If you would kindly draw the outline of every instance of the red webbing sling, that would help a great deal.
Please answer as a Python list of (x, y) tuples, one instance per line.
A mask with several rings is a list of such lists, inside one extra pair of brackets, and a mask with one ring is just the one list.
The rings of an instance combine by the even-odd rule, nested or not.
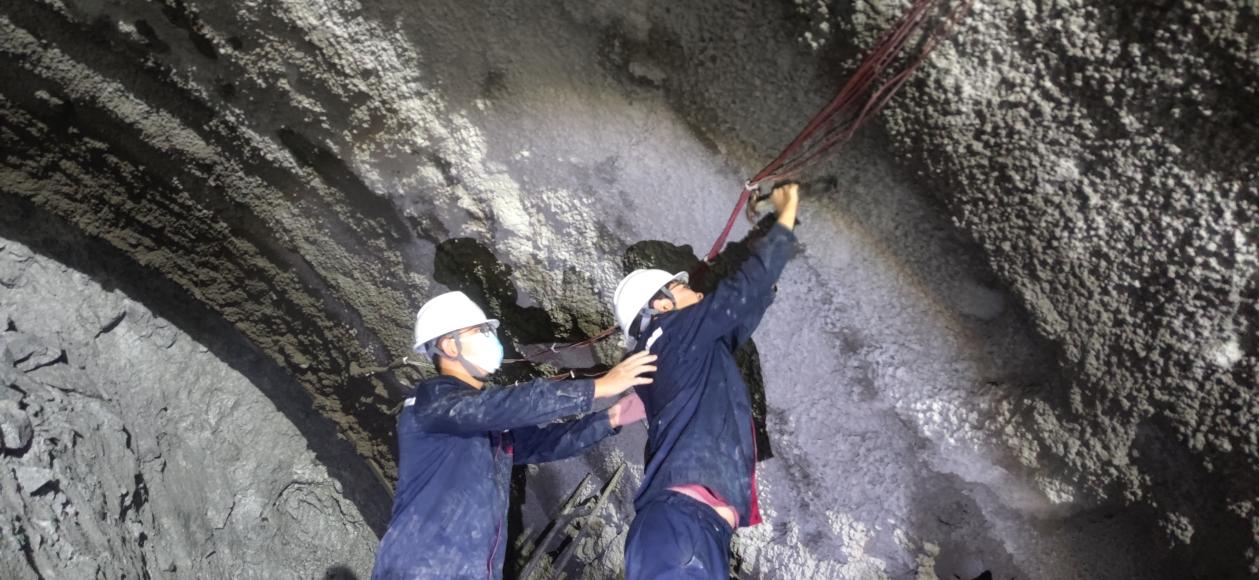
[[(828, 104), (811, 119), (782, 152), (746, 183), (726, 224), (705, 258), (709, 262), (715, 259), (724, 245), (739, 215), (760, 183), (790, 179), (818, 161), (827, 152), (850, 139), (864, 122), (879, 112), (969, 8), (972, 0), (959, 1), (945, 13), (949, 0), (915, 0), (898, 24), (883, 35), (859, 67)], [(889, 75), (888, 70), (913, 37), (917, 31), (917, 52), (903, 62), (900, 68)], [(879, 78), (887, 79), (878, 85)]]
[[(832, 100), (813, 117), (779, 155), (747, 181), (724, 227), (706, 256), (705, 261), (710, 264), (719, 254), (741, 212), (760, 183), (789, 179), (818, 162), (826, 153), (850, 139), (867, 120), (877, 114), (967, 11), (973, 0), (915, 0), (899, 22), (877, 41), (869, 54)], [(615, 334), (615, 327), (611, 327), (590, 338), (576, 343), (550, 345), (549, 350), (553, 352), (590, 346)], [(905, 58), (898, 58), (913, 41), (916, 45), (913, 53)], [(526, 359), (508, 359), (504, 363), (526, 362)]]

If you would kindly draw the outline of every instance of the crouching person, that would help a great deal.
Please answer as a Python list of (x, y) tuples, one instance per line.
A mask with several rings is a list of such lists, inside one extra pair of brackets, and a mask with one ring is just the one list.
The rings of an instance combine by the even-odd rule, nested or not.
[[(607, 410), (591, 413), (596, 398), (617, 396), (636, 386), (649, 384), (655, 357), (643, 352), (627, 358), (599, 379), (562, 381), (539, 380), (507, 388), (483, 382), (501, 364), (504, 352), (496, 334), (498, 321), (489, 319), (464, 293), (452, 292), (433, 298), (418, 311), (415, 330), (415, 351), (432, 357), (440, 375), (420, 383), (404, 404), (398, 420), (399, 477), (389, 529), (381, 541), (373, 572), (373, 579), (455, 578), (501, 579), (507, 541), (506, 526), (512, 465), (546, 462), (576, 456), (625, 425), (644, 418), (643, 406), (636, 394), (624, 397)], [(553, 420), (580, 415), (560, 424)]]

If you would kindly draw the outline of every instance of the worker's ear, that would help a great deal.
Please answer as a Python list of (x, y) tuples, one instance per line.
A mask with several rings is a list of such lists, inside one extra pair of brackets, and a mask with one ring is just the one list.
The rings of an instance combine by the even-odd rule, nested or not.
[(458, 355), (457, 349), (454, 338), (450, 336), (444, 336), (438, 340), (437, 345), (438, 350), (448, 358), (456, 358)]

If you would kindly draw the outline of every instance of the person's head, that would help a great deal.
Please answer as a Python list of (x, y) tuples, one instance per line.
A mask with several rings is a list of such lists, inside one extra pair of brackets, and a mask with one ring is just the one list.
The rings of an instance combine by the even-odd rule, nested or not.
[(704, 294), (693, 290), (687, 281), (679, 280), (673, 280), (658, 292), (651, 300), (648, 305), (653, 312), (664, 313), (683, 309), (697, 304), (704, 298)]
[(630, 273), (618, 285), (613, 297), (613, 306), (618, 324), (622, 330), (626, 343), (632, 347), (641, 331), (654, 316), (683, 309), (699, 303), (703, 298), (703, 294), (694, 291), (688, 286), (689, 277), (685, 272), (673, 274), (657, 269), (640, 269)]
[[(475, 378), (481, 378), (495, 372), (501, 365), (503, 358), (503, 347), (497, 336), (495, 328), (487, 323), (457, 330), (434, 339), (426, 348), (426, 352), (431, 355), (432, 364), (443, 374), (450, 374), (453, 368), (462, 368)], [(474, 366), (469, 370), (467, 364)]]
[(503, 347), (495, 334), (500, 322), (488, 318), (480, 308), (461, 292), (450, 292), (433, 298), (420, 309), (416, 317), (414, 351), (428, 357), (442, 374), (451, 374), (452, 369), (458, 368), (475, 378), (480, 379), (497, 370), (501, 365), (503, 358)]

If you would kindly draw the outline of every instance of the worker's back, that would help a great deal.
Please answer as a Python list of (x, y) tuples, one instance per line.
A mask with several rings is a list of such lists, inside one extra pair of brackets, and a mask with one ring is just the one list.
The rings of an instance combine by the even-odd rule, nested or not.
[(791, 231), (775, 225), (736, 274), (722, 282), (712, 295), (692, 306), (657, 316), (642, 333), (640, 346), (659, 356), (652, 386), (637, 390), (647, 409), (649, 436), (644, 479), (635, 502), (637, 508), (674, 486), (701, 485), (739, 512), (739, 525), (754, 525), (760, 520), (755, 491), (755, 431), (747, 389), (732, 352), (751, 335), (773, 298), (772, 288), (790, 256), (795, 238)]

